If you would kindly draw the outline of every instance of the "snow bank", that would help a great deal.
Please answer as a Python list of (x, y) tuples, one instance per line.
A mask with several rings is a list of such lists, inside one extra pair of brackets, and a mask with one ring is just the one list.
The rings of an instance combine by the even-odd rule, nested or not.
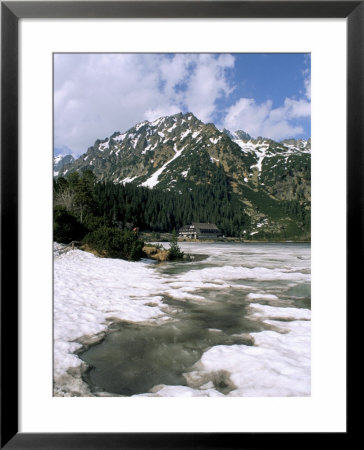
[[(267, 330), (250, 334), (254, 340), (254, 346), (240, 345), (219, 345), (207, 350), (195, 365), (193, 371), (186, 375), (190, 385), (197, 387), (220, 373), (225, 373), (224, 385), (231, 385), (231, 391), (225, 395), (232, 396), (310, 396), (310, 310), (295, 308), (279, 308), (256, 304), (252, 304), (252, 317), (264, 319), (266, 323), (275, 327), (279, 331)], [(267, 317), (278, 317), (282, 320), (271, 320)]]
[(78, 250), (73, 250), (60, 254), (61, 246), (56, 244), (54, 256), (54, 361), (55, 395), (73, 395), (74, 391), (89, 392), (85, 386), (81, 387), (80, 372), (84, 363), (73, 353), (84, 345), (95, 341), (95, 335), (102, 337), (110, 321), (123, 320), (136, 322), (167, 318), (160, 308), (162, 304), (162, 297), (154, 294), (160, 283), (153, 271), (149, 270), (147, 263), (139, 262), (134, 263), (116, 259), (106, 259), (98, 258), (89, 253)]
[(141, 394), (137, 395), (133, 395), (133, 397), (222, 397), (225, 395), (212, 388), (200, 389), (194, 389), (187, 386), (176, 386), (158, 385), (153, 388), (151, 393)]
[(273, 300), (277, 300), (278, 298), (276, 295), (272, 294), (267, 294), (259, 292), (260, 293), (250, 293), (246, 296), (249, 300), (260, 299)]
[[(200, 360), (193, 366), (192, 371), (184, 374), (188, 386), (168, 386), (164, 385), (154, 386), (150, 393), (142, 394), (135, 396), (162, 397), (217, 397), (222, 396), (239, 397), (243, 396), (254, 397), (310, 396), (310, 331), (310, 310), (298, 308), (272, 307), (258, 304), (250, 304), (252, 312), (250, 317), (262, 319), (266, 323), (275, 329), (250, 334), (255, 345), (217, 345), (205, 351)], [(270, 320), (276, 318), (281, 320)]]
[(264, 281), (281, 280), (304, 281), (310, 281), (310, 274), (293, 271), (286, 271), (279, 269), (271, 269), (263, 267), (257, 267), (251, 268), (235, 266), (226, 266), (222, 267), (213, 267), (200, 270), (193, 270), (184, 275), (184, 280), (190, 282), (199, 280), (203, 282), (210, 281), (216, 283), (231, 280), (257, 280)]
[[(139, 395), (160, 397), (207, 396), (310, 396), (310, 309), (285, 307), (278, 291), (269, 289), (284, 279), (284, 284), (309, 283), (310, 273), (303, 273), (309, 268), (309, 254), (307, 261), (297, 257), (308, 252), (304, 249), (297, 253), (289, 247), (280, 253), (279, 247), (270, 248), (266, 245), (259, 254), (259, 246), (251, 257), (252, 246), (242, 246), (247, 262), (260, 265), (250, 268), (241, 266), (242, 254), (237, 251), (239, 247), (232, 247), (228, 255), (230, 265), (210, 267), (205, 265), (185, 272), (170, 274), (159, 272), (146, 261), (134, 263), (115, 259), (98, 258), (89, 253), (76, 250), (64, 251), (64, 245), (54, 244), (54, 359), (55, 395), (92, 395), (88, 387), (82, 380), (82, 372), (87, 366), (73, 353), (103, 337), (110, 322), (120, 320), (136, 322), (147, 321), (158, 324), (170, 318), (171, 309), (161, 301), (164, 295), (183, 301), (208, 302), (210, 298), (203, 296), (206, 291), (232, 288), (245, 290), (242, 301), (248, 300), (248, 318), (265, 323), (266, 330), (249, 334), (254, 345), (217, 345), (206, 350), (200, 359), (185, 376), (188, 386), (155, 386), (151, 392)], [(212, 264), (225, 262), (226, 247), (202, 245), (198, 246), (186, 246), (186, 250), (197, 249), (202, 253), (213, 254)], [(272, 267), (260, 267), (263, 259)], [(247, 279), (253, 286), (238, 284)], [(266, 258), (269, 251), (274, 251), (274, 258)], [(264, 303), (272, 301), (271, 305), (255, 303), (260, 300)], [(267, 284), (263, 292), (261, 282)], [(258, 288), (254, 287), (256, 281), (260, 283)]]
[[(310, 320), (311, 316), (311, 311), (308, 309), (299, 308), (283, 307), (274, 307), (266, 305), (256, 304), (250, 304), (250, 307), (253, 312), (250, 317), (256, 317), (265, 319), (270, 318), (278, 319), (282, 318), (285, 320)], [(267, 298), (270, 296), (268, 295), (259, 298)], [(252, 298), (253, 294), (249, 294), (248, 297)], [(271, 297), (275, 297), (274, 295)]]

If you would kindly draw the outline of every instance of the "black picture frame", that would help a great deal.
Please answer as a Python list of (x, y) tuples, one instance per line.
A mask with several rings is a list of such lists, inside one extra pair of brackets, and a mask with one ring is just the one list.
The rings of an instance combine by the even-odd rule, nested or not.
[[(317, 444), (327, 442), (327, 433), (303, 433), (298, 437), (296, 433), (286, 434), (283, 440), (279, 433), (65, 433), (18, 433), (18, 426), (18, 299), (18, 194), (18, 21), (22, 18), (234, 18), (346, 18), (347, 22), (347, 239), (347, 306), (352, 301), (363, 272), (363, 204), (364, 96), (364, 1), (236, 1), (87, 1), (57, 2), (37, 1), (1, 1), (1, 327), (1, 448), (12, 449), (159, 449), (212, 448), (216, 449), (239, 448), (264, 448), (279, 443), (281, 447), (292, 448), (297, 445), (306, 445), (313, 435)], [(347, 445), (350, 428), (350, 413), (347, 408), (347, 433), (331, 433), (338, 445)], [(346, 372), (349, 376), (349, 358)], [(349, 339), (347, 349), (351, 348)]]

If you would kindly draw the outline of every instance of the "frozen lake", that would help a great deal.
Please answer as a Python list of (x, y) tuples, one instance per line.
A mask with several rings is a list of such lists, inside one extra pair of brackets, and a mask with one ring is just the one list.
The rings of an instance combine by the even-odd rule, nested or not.
[[(121, 260), (101, 259), (77, 250), (55, 257), (55, 395), (230, 396), (310, 396), (310, 245), (291, 243), (247, 243), (241, 244), (181, 243), (180, 247), (186, 253), (201, 256), (190, 262), (170, 262), (157, 264), (148, 262), (130, 263)], [(103, 340), (91, 346), (95, 335)]]

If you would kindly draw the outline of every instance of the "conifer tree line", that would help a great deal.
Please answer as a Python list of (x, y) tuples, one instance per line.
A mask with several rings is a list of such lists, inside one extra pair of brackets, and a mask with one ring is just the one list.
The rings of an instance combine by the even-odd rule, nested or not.
[(137, 227), (142, 231), (169, 232), (191, 222), (206, 222), (215, 223), (226, 236), (239, 235), (243, 227), (248, 225), (249, 219), (236, 195), (230, 191), (228, 183), (212, 183), (208, 185), (191, 184), (187, 183), (177, 191), (157, 188), (150, 189), (130, 184), (115, 184), (111, 182), (97, 182), (93, 172), (88, 170), (82, 173), (74, 172), (67, 177), (60, 177), (54, 180), (54, 205), (56, 218), (62, 214), (72, 216), (77, 220), (81, 234), (83, 229), (93, 230), (102, 225), (115, 226), (122, 228), (129, 226)]
[(95, 190), (97, 201), (101, 208), (103, 216), (112, 222), (118, 222), (124, 226), (129, 222), (145, 231), (170, 232), (174, 229), (178, 230), (181, 226), (194, 222), (205, 222), (214, 223), (228, 236), (237, 235), (247, 222), (248, 218), (244, 212), (241, 204), (235, 196), (217, 185), (196, 185), (191, 189), (187, 186), (176, 191), (169, 191), (156, 188), (150, 189), (136, 186), (132, 184), (119, 185), (108, 182), (106, 183), (98, 183)]
[(311, 228), (311, 211), (309, 203), (297, 200), (292, 200), (288, 201), (282, 201), (282, 210), (289, 216), (294, 218), (301, 225), (303, 232), (309, 232)]
[[(62, 242), (81, 239), (89, 232), (96, 230), (101, 226), (114, 227), (122, 229), (133, 227), (138, 227), (140, 231), (161, 232), (170, 232), (174, 229), (178, 231), (181, 226), (195, 222), (215, 223), (225, 236), (243, 236), (243, 230), (250, 230), (250, 217), (245, 213), (243, 204), (236, 193), (234, 193), (223, 170), (216, 173), (217, 178), (206, 184), (193, 183), (186, 181), (174, 189), (165, 186), (152, 189), (141, 187), (131, 183), (125, 184), (116, 184), (112, 182), (97, 182), (95, 176), (90, 169), (83, 172), (73, 172), (66, 177), (59, 177), (54, 180), (54, 222), (55, 240)], [(297, 200), (281, 203), (281, 211), (302, 223), (304, 229), (308, 229), (310, 225), (310, 215)]]

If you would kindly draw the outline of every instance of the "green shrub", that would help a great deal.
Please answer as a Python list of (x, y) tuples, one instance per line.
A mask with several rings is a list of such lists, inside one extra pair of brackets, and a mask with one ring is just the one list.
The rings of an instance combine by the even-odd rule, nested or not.
[(103, 226), (86, 235), (83, 242), (100, 253), (106, 254), (106, 256), (120, 258), (134, 261), (140, 259), (143, 254), (142, 249), (144, 245), (144, 242), (138, 238), (137, 234), (133, 232), (105, 226)]
[(54, 220), (53, 235), (54, 241), (67, 244), (75, 240), (82, 240), (85, 235), (88, 231), (88, 229), (78, 221), (76, 217), (68, 212), (64, 207), (58, 206), (54, 208)]
[(99, 228), (103, 226), (107, 226), (109, 225), (109, 221), (104, 217), (99, 217), (95, 215), (91, 214), (87, 214), (84, 220), (84, 223), (87, 227), (90, 232), (94, 231)]
[(169, 260), (183, 259), (184, 254), (180, 249), (177, 242), (176, 230), (174, 229), (172, 233), (172, 237), (170, 242), (169, 255)]

